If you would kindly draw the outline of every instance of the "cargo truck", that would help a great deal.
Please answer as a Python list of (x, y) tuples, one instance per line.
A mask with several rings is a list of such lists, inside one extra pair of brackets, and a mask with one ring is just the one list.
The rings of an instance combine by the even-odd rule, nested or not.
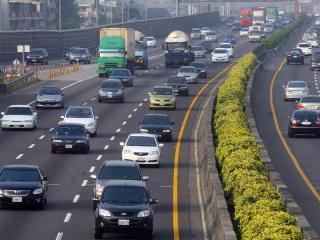
[(252, 25), (264, 25), (265, 23), (265, 8), (261, 7), (256, 7), (258, 8), (253, 8), (252, 13), (253, 17), (252, 18)]
[(267, 7), (266, 10), (266, 21), (270, 23), (275, 23), (278, 19), (278, 8), (276, 7)]
[(163, 48), (165, 51), (165, 66), (168, 67), (175, 65), (188, 65), (195, 60), (194, 55), (194, 54), (191, 50), (190, 42), (189, 38), (186, 33), (185, 33), (181, 31), (172, 31), (167, 37), (163, 46)]
[(134, 29), (128, 28), (101, 28), (100, 31), (100, 42), (98, 54), (98, 73), (99, 77), (108, 76), (112, 73), (113, 69), (125, 68), (130, 70), (132, 74), (134, 73), (135, 59), (135, 33)]
[(240, 25), (243, 27), (247, 27), (252, 25), (252, 9), (250, 8), (244, 8), (240, 9)]

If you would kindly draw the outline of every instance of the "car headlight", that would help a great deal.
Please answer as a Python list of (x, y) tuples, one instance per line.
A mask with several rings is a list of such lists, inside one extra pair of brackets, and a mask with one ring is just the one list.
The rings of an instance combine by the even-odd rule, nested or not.
[(54, 140), (51, 142), (56, 143), (62, 143), (62, 140)]
[(148, 130), (146, 129), (140, 129), (140, 132), (143, 133), (148, 133)]
[(122, 90), (118, 90), (117, 93), (118, 94), (122, 94)]
[(77, 140), (76, 143), (86, 143), (86, 141), (84, 140)]
[(124, 150), (123, 153), (126, 154), (132, 154), (132, 151), (130, 150)]
[(172, 98), (169, 100), (173, 102), (177, 99), (173, 97), (174, 98)]
[(34, 194), (40, 194), (44, 191), (43, 190), (42, 188), (38, 188), (34, 190), (33, 193)]
[(30, 59), (30, 56), (25, 57), (28, 59)]
[(111, 217), (111, 213), (107, 210), (103, 209), (99, 209), (99, 215), (105, 217)]
[(172, 132), (168, 129), (163, 130), (164, 133), (168, 133)]
[(102, 192), (104, 188), (104, 186), (100, 184), (96, 184), (96, 195), (101, 195)]
[(0, 189), (0, 195), (4, 195), (4, 190)]
[(86, 127), (94, 127), (94, 122), (91, 122), (87, 124)]
[(150, 97), (150, 100), (151, 102), (155, 100), (155, 98), (154, 97)]
[(151, 155), (159, 155), (160, 154), (159, 151), (152, 151), (148, 154)]
[(137, 216), (138, 217), (146, 217), (150, 216), (150, 210), (145, 210), (140, 212), (139, 212)]

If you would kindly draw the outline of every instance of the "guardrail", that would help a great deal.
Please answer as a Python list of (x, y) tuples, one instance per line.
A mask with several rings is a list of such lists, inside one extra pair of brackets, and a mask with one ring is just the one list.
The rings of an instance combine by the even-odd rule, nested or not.
[(1, 84), (0, 85), (0, 93), (2, 94), (11, 92), (28, 84), (31, 82), (37, 81), (37, 78), (34, 77), (34, 72), (30, 72), (18, 78), (11, 81), (5, 82)]

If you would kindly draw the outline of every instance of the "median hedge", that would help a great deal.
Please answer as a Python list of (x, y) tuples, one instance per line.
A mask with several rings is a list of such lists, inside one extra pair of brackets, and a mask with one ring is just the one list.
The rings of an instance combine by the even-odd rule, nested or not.
[[(256, 64), (256, 57), (252, 52), (240, 58), (236, 65), (232, 67), (225, 81), (220, 87), (217, 94), (214, 118), (214, 127), (216, 139), (216, 156), (219, 167), (224, 188), (228, 201), (232, 205), (233, 213), (233, 219), (239, 237), (244, 240), (303, 240), (301, 231), (296, 225), (296, 219), (288, 213), (285, 206), (282, 202), (279, 194), (272, 186), (269, 182), (264, 163), (260, 156), (260, 150), (253, 135), (251, 133), (247, 123), (247, 117), (245, 111), (245, 98), (246, 84)], [(279, 41), (278, 37), (267, 43), (268, 47)], [(284, 37), (287, 34), (285, 29), (285, 33), (276, 36)]]

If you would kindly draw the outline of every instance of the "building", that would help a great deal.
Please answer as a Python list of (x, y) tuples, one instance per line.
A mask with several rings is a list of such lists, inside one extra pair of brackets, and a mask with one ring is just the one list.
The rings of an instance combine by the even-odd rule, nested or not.
[(96, 4), (96, 0), (77, 0), (76, 2), (79, 10), (78, 11), (81, 21), (80, 25), (82, 28), (95, 26), (97, 22), (97, 17)]

